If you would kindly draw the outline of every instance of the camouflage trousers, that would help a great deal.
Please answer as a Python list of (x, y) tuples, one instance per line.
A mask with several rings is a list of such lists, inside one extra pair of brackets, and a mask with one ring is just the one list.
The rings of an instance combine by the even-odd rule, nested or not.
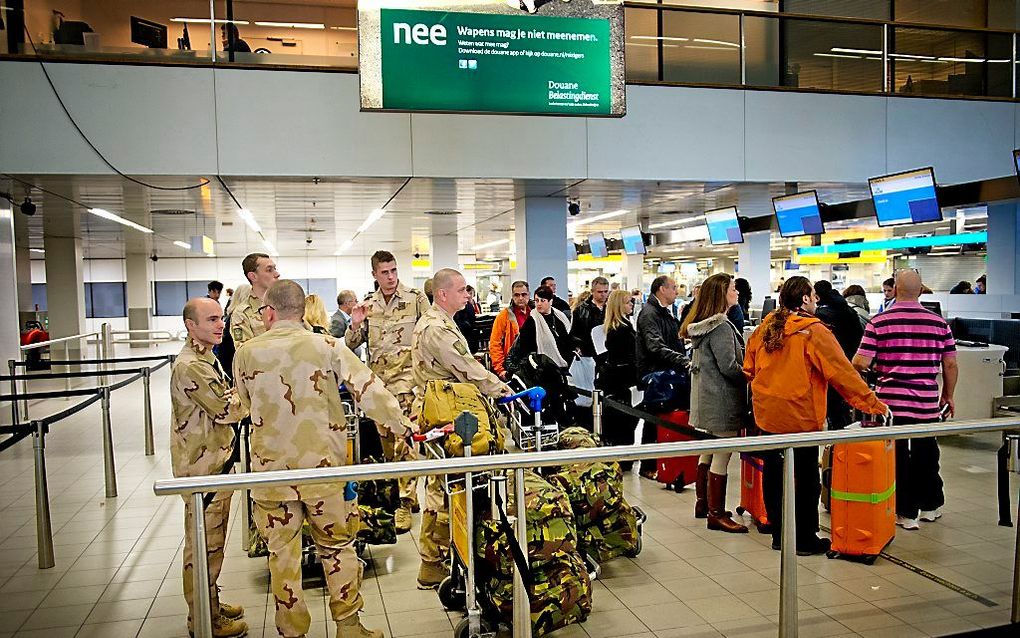
[(443, 485), (446, 476), (430, 476), (425, 479), (425, 501), (421, 516), (421, 524), (419, 538), (419, 552), (422, 561), (428, 563), (446, 562), (449, 554), (450, 541), (449, 512), (447, 499)]
[[(377, 423), (376, 425), (381, 441), (385, 460), (391, 462), (417, 460), (418, 456), (414, 448), (403, 438), (398, 439), (389, 429)], [(412, 503), (417, 503), (417, 479), (413, 477), (398, 478), (399, 494), (402, 503), (408, 501)], [(414, 398), (413, 392), (396, 395), (399, 404), (405, 416), (409, 416)]]
[[(217, 582), (224, 558), (224, 550), (231, 499), (231, 493), (227, 492), (224, 497), (214, 501), (205, 509), (205, 517), (207, 552), (211, 608), (214, 617), (218, 614), (219, 604)], [(183, 554), (183, 593), (189, 609), (189, 624), (194, 615), (194, 560), (193, 556), (194, 546), (193, 537), (191, 532), (193, 511), (190, 500), (185, 500), (185, 538)]]
[(287, 637), (303, 636), (308, 632), (311, 620), (307, 606), (303, 598), (301, 564), (303, 522), (307, 521), (322, 564), (330, 596), (330, 608), (333, 619), (339, 621), (356, 614), (364, 606), (360, 590), (363, 573), (363, 564), (357, 556), (354, 545), (355, 536), (360, 523), (356, 500), (344, 502), (341, 489), (339, 494), (316, 498), (282, 501), (255, 501), (254, 517), (260, 530), (267, 539), (272, 593), (275, 599), (275, 621), (280, 636)]

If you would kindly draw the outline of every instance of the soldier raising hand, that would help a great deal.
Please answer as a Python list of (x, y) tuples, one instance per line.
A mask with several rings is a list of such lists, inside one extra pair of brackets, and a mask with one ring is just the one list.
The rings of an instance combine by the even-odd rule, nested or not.
[[(252, 420), (251, 441), (253, 471), (343, 466), (346, 456), (346, 425), (338, 387), (341, 382), (349, 388), (367, 415), (401, 440), (412, 434), (414, 426), (403, 414), (397, 400), (386, 389), (384, 383), (355, 356), (347, 346), (331, 337), (312, 333), (303, 326), (304, 292), (293, 280), (279, 280), (267, 291), (261, 313), (267, 331), (241, 345), (234, 359), (234, 376), (242, 405), (250, 406)], [(303, 636), (310, 627), (310, 616), (302, 595), (300, 556), (302, 524), (307, 520), (323, 566), (330, 595), (330, 609), (338, 627), (338, 638), (381, 638), (381, 632), (366, 630), (360, 623), (362, 566), (353, 546), (359, 523), (356, 496), (344, 483), (252, 489), (256, 523), (268, 542), (271, 588), (276, 602), (276, 624), (281, 637)]]

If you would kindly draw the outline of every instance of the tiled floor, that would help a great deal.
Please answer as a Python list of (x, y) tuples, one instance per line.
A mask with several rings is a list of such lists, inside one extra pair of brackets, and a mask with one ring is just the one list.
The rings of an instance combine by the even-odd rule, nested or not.
[[(57, 567), (37, 569), (31, 440), (23, 441), (0, 456), (0, 637), (186, 637), (185, 606), (181, 592), (182, 500), (152, 495), (152, 481), (169, 475), (167, 370), (153, 375), (156, 457), (143, 456), (140, 385), (121, 390), (112, 397), (120, 498), (104, 499), (99, 405), (55, 426), (46, 443)], [(817, 557), (799, 558), (800, 636), (937, 636), (1008, 623), (1015, 530), (995, 526), (994, 457), (995, 435), (943, 441), (943, 470), (949, 499), (943, 519), (916, 532), (900, 532), (889, 551), (898, 557), (993, 601), (990, 608), (883, 559), (869, 566)], [(773, 636), (777, 635), (779, 555), (768, 547), (768, 538), (754, 533), (738, 536), (709, 531), (691, 516), (693, 494), (676, 495), (635, 476), (627, 478), (628, 497), (649, 513), (642, 554), (634, 560), (621, 558), (606, 564), (595, 586), (594, 611), (586, 623), (556, 632), (556, 638), (634, 636), (668, 638), (683, 636)], [(450, 636), (458, 615), (444, 613), (434, 593), (415, 590), (417, 555), (414, 534), (401, 537), (396, 546), (373, 547), (363, 587), (366, 626), (383, 629), (388, 636)], [(221, 581), (225, 600), (245, 605), (251, 636), (275, 636), (265, 559), (249, 559), (241, 552), (236, 502)], [(334, 631), (322, 589), (306, 592), (314, 603), (311, 636), (332, 636)], [(61, 400), (32, 406), (33, 414), (47, 414), (69, 405)]]

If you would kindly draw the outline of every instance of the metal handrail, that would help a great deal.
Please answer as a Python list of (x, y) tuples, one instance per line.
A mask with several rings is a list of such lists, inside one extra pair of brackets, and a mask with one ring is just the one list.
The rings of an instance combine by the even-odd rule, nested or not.
[(101, 336), (101, 332), (96, 331), (94, 332), (86, 333), (48, 340), (20, 346), (21, 351), (26, 351), (43, 347), (47, 347), (53, 344), (76, 340), (85, 339), (96, 336), (96, 337)]
[(978, 419), (955, 422), (774, 435), (593, 448), (585, 448), (504, 455), (381, 463), (347, 466), (259, 472), (155, 480), (154, 493), (159, 496), (186, 495), (198, 492), (244, 490), (260, 488), (444, 474), (555, 466), (568, 464), (623, 461), (730, 452), (753, 452), (830, 444), (964, 434), (1020, 429), (1020, 417)]

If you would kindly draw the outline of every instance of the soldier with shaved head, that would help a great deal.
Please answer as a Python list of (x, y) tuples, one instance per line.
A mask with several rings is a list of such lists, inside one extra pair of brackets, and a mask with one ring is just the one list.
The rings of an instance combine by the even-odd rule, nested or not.
[[(413, 433), (413, 426), (381, 379), (365, 366), (341, 340), (308, 331), (302, 323), (305, 295), (299, 284), (289, 280), (278, 280), (267, 292), (260, 310), (266, 331), (244, 343), (234, 357), (234, 376), (242, 406), (250, 408), (252, 422), (251, 439), (252, 471), (258, 471), (341, 466), (346, 460), (346, 422), (338, 387), (345, 384), (366, 414), (402, 441)], [(311, 619), (302, 594), (301, 569), (301, 535), (303, 522), (307, 522), (323, 565), (330, 596), (330, 611), (338, 625), (337, 638), (381, 638), (382, 633), (364, 628), (360, 623), (362, 566), (353, 544), (360, 524), (354, 485), (336, 483), (252, 489), (256, 523), (268, 542), (271, 589), (275, 602), (278, 635), (289, 638), (306, 635)]]
[[(188, 337), (172, 368), (170, 386), (173, 418), (170, 439), (173, 474), (178, 477), (220, 474), (226, 469), (234, 451), (235, 435), (232, 425), (247, 415), (212, 349), (222, 341), (224, 329), (222, 310), (218, 302), (210, 298), (192, 298), (184, 307), (183, 318)], [(244, 635), (249, 627), (241, 620), (243, 608), (220, 602), (216, 583), (222, 566), (231, 492), (218, 492), (213, 495), (204, 512), (211, 607), (213, 614), (213, 633), (216, 638), (228, 638)], [(183, 556), (183, 591), (189, 609), (188, 630), (193, 630), (194, 606), (194, 562), (190, 520), (194, 513), (190, 500), (185, 499), (185, 540)]]
[[(441, 268), (433, 277), (434, 302), (431, 308), (416, 324), (413, 334), (411, 356), (415, 385), (416, 401), (419, 407), (426, 383), (433, 380), (473, 383), (483, 395), (493, 398), (510, 394), (510, 389), (495, 375), (487, 370), (472, 356), (467, 343), (453, 319), (454, 314), (464, 308), (469, 299), (464, 278), (457, 270)], [(426, 479), (426, 500), (423, 508), (419, 541), (419, 550), (422, 561), (418, 577), (419, 589), (435, 588), (448, 573), (445, 562), (449, 551), (449, 533), (448, 510), (441, 482), (443, 477), (437, 476)]]

